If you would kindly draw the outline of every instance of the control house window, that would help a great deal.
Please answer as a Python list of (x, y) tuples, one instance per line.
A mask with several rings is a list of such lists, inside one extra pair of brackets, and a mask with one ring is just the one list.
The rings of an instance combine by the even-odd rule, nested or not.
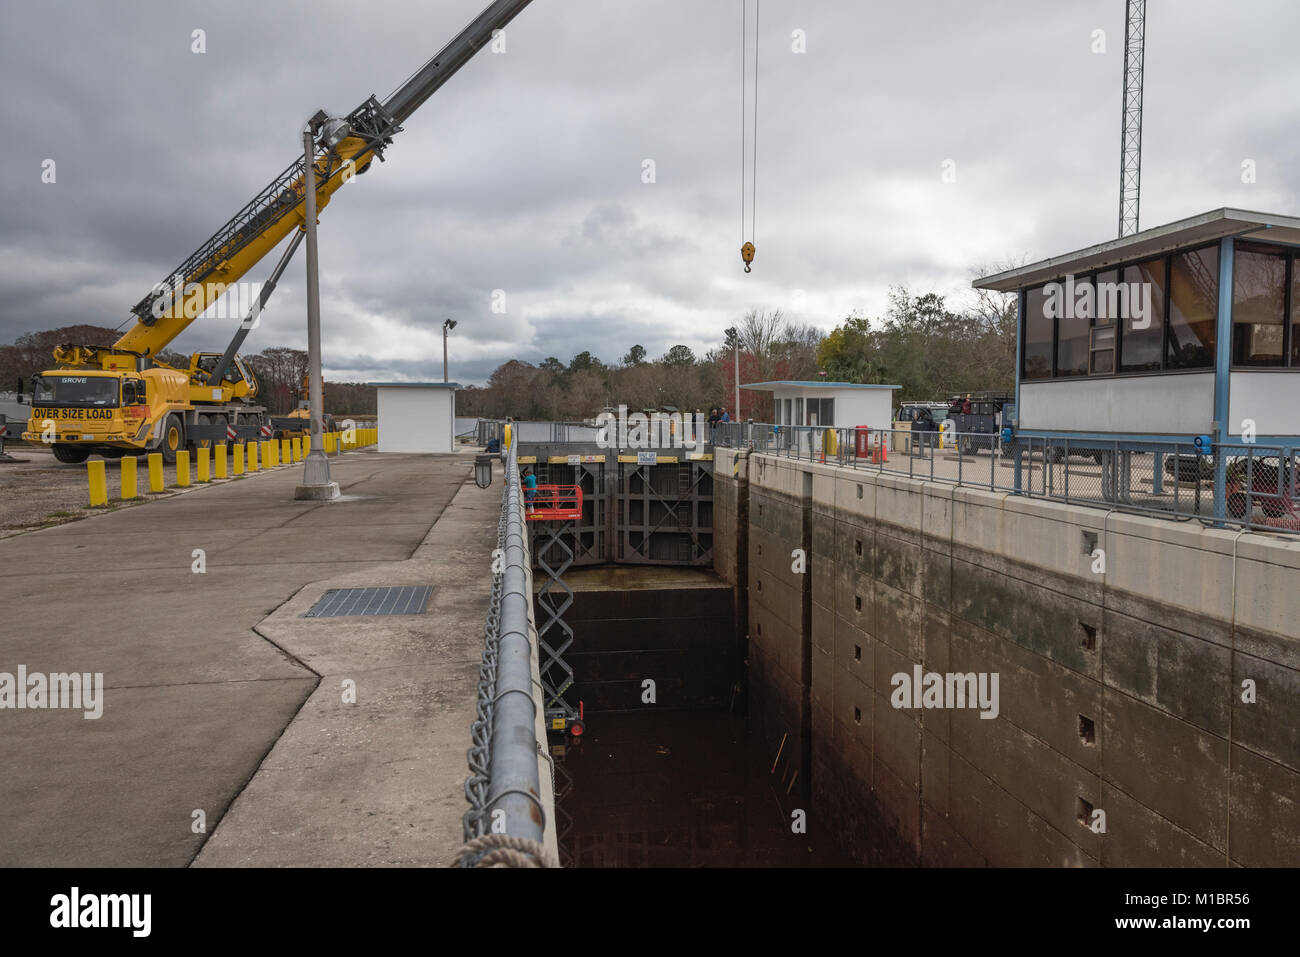
[(1285, 251), (1241, 244), (1235, 250), (1233, 268), (1232, 360), (1234, 366), (1283, 366), (1287, 363), (1285, 351), (1289, 256)]
[(1215, 359), (1218, 292), (1218, 246), (1177, 253), (1171, 259), (1170, 284), (1170, 303), (1166, 369), (1213, 368)]

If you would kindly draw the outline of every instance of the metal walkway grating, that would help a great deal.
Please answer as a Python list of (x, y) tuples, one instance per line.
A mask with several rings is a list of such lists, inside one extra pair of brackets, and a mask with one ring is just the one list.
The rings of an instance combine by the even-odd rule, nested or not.
[(402, 586), (398, 587), (382, 587), (329, 589), (303, 617), (330, 617), (420, 614), (424, 612), (432, 590), (432, 586)]

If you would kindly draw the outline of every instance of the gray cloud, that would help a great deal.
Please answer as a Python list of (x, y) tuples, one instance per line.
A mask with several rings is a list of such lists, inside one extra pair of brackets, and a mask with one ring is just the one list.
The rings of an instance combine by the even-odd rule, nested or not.
[[(478, 383), (500, 362), (590, 351), (612, 362), (638, 341), (656, 356), (678, 341), (702, 353), (750, 306), (782, 307), (795, 318), (829, 328), (850, 311), (877, 312), (891, 283), (965, 296), (972, 266), (1023, 256), (1038, 259), (1112, 237), (1115, 227), (1123, 3), (864, 4), (827, 0), (763, 3), (756, 271), (739, 268), (739, 5), (688, 0), (536, 0), (508, 30), (506, 55), (482, 54), (410, 119), (385, 162), (343, 189), (322, 216), (322, 284), (327, 372), (377, 378), (441, 378), (441, 320), (454, 316), (452, 377)], [(47, 2), (0, 9), (1, 115), (16, 144), (0, 157), (0, 338), (77, 322), (117, 325), (140, 296), (293, 159), (301, 123), (319, 107), (345, 113), (372, 92), (384, 96), (475, 15), (484, 0), (340, 2)], [(1223, 205), (1297, 213), (1296, 62), (1291, 49), (1300, 13), (1284, 0), (1235, 5), (1186, 0), (1152, 7), (1148, 22), (1143, 224), (1150, 226)], [(301, 260), (291, 270), (248, 348), (304, 344)], [(201, 319), (173, 347), (222, 349), (235, 323)], [(40, 162), (56, 159), (58, 183), (40, 183)], [(1090, 53), (1092, 30), (1106, 30), (1108, 53)], [(1240, 183), (1242, 160), (1256, 160), (1258, 183)], [(794, 28), (807, 32), (807, 54), (789, 51)], [(190, 52), (192, 30), (206, 30), (207, 53)], [(656, 161), (657, 183), (641, 183), (642, 160)], [(957, 182), (940, 182), (940, 163), (955, 161)], [(506, 292), (507, 312), (491, 311), (493, 290)], [(273, 265), (270, 256), (247, 279), (261, 280)]]

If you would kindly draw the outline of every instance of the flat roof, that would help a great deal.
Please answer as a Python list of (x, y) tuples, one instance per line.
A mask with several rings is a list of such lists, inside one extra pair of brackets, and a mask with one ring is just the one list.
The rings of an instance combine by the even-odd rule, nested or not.
[(454, 382), (369, 382), (364, 385), (379, 388), (402, 388), (453, 389), (458, 390), (462, 388), (461, 384)]
[(771, 381), (748, 384), (741, 384), (740, 388), (745, 389), (765, 390), (779, 388), (836, 388), (882, 390), (895, 390), (900, 389), (901, 385), (873, 384), (867, 384), (831, 381), (813, 380), (775, 380)]
[(981, 278), (972, 283), (973, 288), (1010, 292), (1060, 278), (1067, 274), (1081, 274), (1121, 263), (1148, 258), (1180, 249), (1197, 246), (1229, 236), (1265, 241), (1274, 241), (1300, 244), (1300, 218), (1241, 210), (1225, 207), (1035, 263)]

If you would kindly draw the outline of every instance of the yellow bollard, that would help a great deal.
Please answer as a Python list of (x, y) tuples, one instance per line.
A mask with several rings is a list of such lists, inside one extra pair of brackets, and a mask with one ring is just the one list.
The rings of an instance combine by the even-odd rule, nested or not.
[(208, 483), (210, 480), (210, 450), (206, 447), (197, 449), (196, 470), (197, 470), (196, 479), (197, 483)]
[(256, 441), (252, 441), (247, 444), (247, 471), (250, 473), (256, 473), (259, 469), (259, 463), (258, 459), (259, 445)]
[(303, 445), (306, 437), (300, 437), (294, 439), (292, 443), (293, 459), (295, 463), (301, 462), (303, 455)]
[(235, 476), (242, 476), (245, 471), (245, 444), (241, 442), (234, 445), (233, 450), (233, 469), (232, 474)]
[(272, 439), (267, 441), (266, 453), (266, 457), (269, 463), (268, 467), (277, 467), (281, 464), (279, 452), (280, 446), (277, 440)]
[(288, 464), (296, 460), (292, 453), (292, 443), (290, 439), (286, 438), (281, 440), (280, 452), (281, 454), (281, 463)]
[(177, 450), (176, 457), (176, 483), (178, 487), (187, 487), (191, 485), (190, 476), (190, 455), (188, 450)]
[(334, 433), (328, 432), (323, 434), (323, 448), (326, 454), (332, 454), (334, 450)]
[(105, 462), (101, 460), (87, 462), (87, 469), (89, 488), (89, 503), (91, 507), (107, 505), (107, 488)]
[(301, 449), (303, 457), (310, 453), (311, 447), (311, 435), (305, 435), (301, 441)]
[(213, 450), (214, 477), (218, 479), (223, 479), (227, 478), (227, 446), (223, 443), (215, 446)]
[(505, 423), (503, 431), (503, 437), (502, 448), (507, 451), (511, 446), (512, 426), (510, 423)]
[(164, 480), (162, 456), (160, 453), (150, 453), (147, 457), (149, 476), (150, 491), (153, 493), (161, 492), (165, 489)]
[(136, 499), (137, 495), (137, 475), (138, 461), (136, 457), (128, 455), (120, 459), (120, 499), (124, 501)]

